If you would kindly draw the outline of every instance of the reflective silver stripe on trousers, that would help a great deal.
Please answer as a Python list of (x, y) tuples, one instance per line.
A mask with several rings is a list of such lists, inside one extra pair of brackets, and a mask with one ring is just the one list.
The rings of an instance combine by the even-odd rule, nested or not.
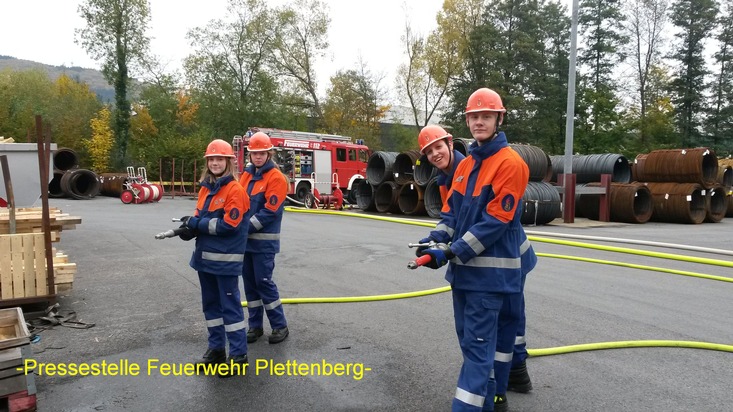
[(256, 308), (264, 305), (263, 304), (262, 299), (254, 301), (249, 301), (247, 302), (247, 306), (250, 308)]
[(253, 216), (250, 218), (250, 222), (257, 230), (261, 230), (263, 227), (263, 226), (260, 221), (255, 217), (257, 216)]
[(219, 219), (217, 218), (213, 218), (209, 220), (208, 226), (207, 228), (210, 235), (216, 235), (216, 229), (217, 223)]
[(458, 258), (451, 259), (451, 262), (464, 266), (475, 267), (490, 267), (510, 269), (521, 269), (521, 258), (508, 258), (486, 257), (474, 257), (466, 263), (462, 263)]
[(515, 345), (526, 344), (526, 337), (524, 336), (516, 336), (515, 341)]
[(216, 261), (221, 262), (244, 262), (244, 254), (226, 254), (210, 252), (202, 252), (202, 258), (206, 260)]
[(450, 237), (452, 237), (454, 233), (454, 229), (447, 226), (448, 225), (442, 224), (438, 224), (435, 228), (436, 231), (442, 231), (440, 230), (447, 232)]
[(279, 240), (281, 234), (277, 233), (253, 233), (248, 235), (248, 239), (269, 240)]
[(275, 308), (280, 305), (281, 305), (281, 301), (282, 300), (278, 299), (275, 301), (264, 305), (265, 310), (271, 310)]
[(531, 246), (531, 242), (527, 238), (520, 246), (520, 255), (525, 253)]
[(225, 331), (228, 332), (233, 332), (247, 328), (246, 327), (245, 323), (246, 322), (243, 321), (228, 325), (225, 325)]
[(481, 254), (485, 249), (482, 243), (470, 232), (466, 232), (462, 237), (462, 238), (473, 251), (477, 255)]
[(473, 394), (460, 388), (456, 388), (455, 398), (467, 404), (481, 408), (484, 403), (486, 397), (474, 394)]
[(217, 319), (206, 320), (206, 326), (209, 327), (215, 327), (220, 326), (224, 324), (223, 319), (224, 318), (215, 318)]
[(513, 356), (513, 352), (508, 353), (500, 352), (496, 351), (498, 352), (495, 352), (495, 360), (499, 362), (508, 363), (512, 361)]

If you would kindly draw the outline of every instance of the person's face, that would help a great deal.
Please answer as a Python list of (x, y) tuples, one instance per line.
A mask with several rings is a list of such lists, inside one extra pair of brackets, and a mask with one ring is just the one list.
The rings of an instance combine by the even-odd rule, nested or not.
[(211, 156), (207, 158), (207, 166), (210, 171), (213, 175), (218, 177), (222, 175), (226, 169), (228, 158), (221, 156)]
[(480, 145), (492, 139), (496, 130), (499, 112), (483, 111), (481, 112), (474, 112), (466, 115), (466, 119), (467, 125), (473, 137), (478, 143)]
[(268, 156), (268, 152), (264, 151), (260, 152), (251, 152), (250, 155), (250, 161), (254, 164), (256, 168), (260, 168), (261, 167), (266, 163)]
[(425, 148), (424, 152), (429, 162), (437, 168), (441, 170), (446, 170), (450, 168), (450, 163), (452, 159), (451, 153), (452, 149), (450, 145), (448, 144), (447, 139), (441, 139), (431, 144)]

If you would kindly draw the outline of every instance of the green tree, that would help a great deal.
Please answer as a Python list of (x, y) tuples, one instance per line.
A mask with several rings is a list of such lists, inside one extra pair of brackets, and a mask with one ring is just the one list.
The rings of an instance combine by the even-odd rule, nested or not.
[(716, 77), (711, 86), (713, 99), (710, 117), (706, 123), (706, 131), (709, 138), (709, 142), (719, 155), (729, 154), (733, 153), (733, 1), (727, 0), (724, 5), (719, 21), (720, 30), (716, 36), (721, 49), (714, 54), (717, 70)]
[(17, 71), (6, 69), (0, 72), (0, 136), (14, 137), (18, 142), (21, 138), (25, 139), (27, 132), (35, 128), (34, 117), (37, 113), (47, 117), (53, 100), (53, 84), (45, 73), (39, 70)]
[(102, 62), (102, 71), (108, 82), (115, 87), (115, 115), (114, 128), (116, 147), (113, 164), (118, 168), (126, 164), (127, 148), (130, 135), (130, 114), (131, 110), (128, 94), (128, 87), (130, 83), (130, 72), (132, 65), (142, 61), (148, 51), (149, 39), (145, 34), (148, 27), (150, 6), (147, 0), (85, 0), (79, 7), (78, 11), (86, 23), (86, 27), (76, 30), (77, 37), (76, 42), (82, 46), (94, 59)]
[(583, 70), (581, 75), (579, 99), (579, 108), (576, 112), (576, 141), (579, 151), (586, 153), (601, 151), (615, 151), (622, 133), (619, 113), (617, 109), (619, 101), (616, 95), (617, 84), (613, 74), (614, 69), (625, 57), (621, 49), (627, 39), (621, 31), (621, 26), (624, 22), (624, 17), (620, 10), (620, 0), (581, 0), (578, 21), (579, 31), (584, 37), (586, 46), (579, 54), (578, 62)]
[(47, 115), (48, 122), (52, 125), (53, 139), (59, 147), (67, 147), (79, 151), (84, 149), (82, 141), (91, 136), (90, 119), (96, 116), (101, 107), (95, 93), (90, 90), (88, 85), (78, 82), (63, 74), (55, 82), (53, 86), (53, 99)]
[(651, 103), (648, 91), (648, 86), (650, 74), (653, 68), (658, 65), (661, 57), (661, 49), (666, 22), (668, 5), (666, 0), (626, 0), (626, 30), (629, 40), (627, 47), (634, 73), (633, 79), (638, 92), (633, 105), (637, 117), (630, 121), (637, 123), (638, 137), (640, 147), (647, 147), (647, 141), (649, 137), (649, 128), (651, 124), (646, 121), (648, 108)]
[(279, 74), (292, 81), (292, 97), (297, 96), (301, 99), (291, 99), (291, 103), (300, 108), (305, 108), (309, 110), (309, 114), (319, 122), (323, 117), (323, 113), (317, 87), (317, 80), (314, 65), (316, 59), (323, 56), (328, 46), (327, 35), (330, 22), (327, 6), (319, 0), (296, 0), (294, 4), (287, 6), (278, 12), (278, 19), (277, 30), (272, 49), (273, 64)]
[(243, 133), (250, 126), (270, 125), (281, 128), (291, 115), (280, 104), (279, 87), (267, 60), (274, 43), (275, 34), (274, 15), (263, 0), (229, 0), (228, 20), (213, 20), (204, 27), (191, 30), (187, 36), (193, 47), (193, 53), (185, 59), (184, 66), (187, 83), (191, 85), (191, 97), (200, 107), (199, 112), (202, 123), (214, 136), (231, 136)]
[(327, 129), (331, 133), (363, 139), (370, 148), (374, 149), (381, 146), (379, 139), (380, 133), (379, 122), (384, 116), (389, 107), (379, 105), (379, 91), (374, 81), (362, 64), (362, 70), (358, 72), (356, 70), (340, 71), (331, 77), (331, 85), (328, 90), (326, 99), (324, 103), (324, 122)]
[(684, 146), (695, 146), (702, 143), (702, 120), (705, 107), (705, 94), (707, 90), (704, 79), (709, 72), (705, 65), (704, 50), (705, 40), (710, 37), (714, 26), (717, 13), (717, 3), (713, 0), (678, 0), (672, 5), (671, 16), (672, 23), (677, 27), (678, 31), (675, 35), (679, 42), (671, 57), (678, 62), (677, 70), (671, 84), (673, 92), (673, 102), (677, 110), (676, 119), (677, 126)]

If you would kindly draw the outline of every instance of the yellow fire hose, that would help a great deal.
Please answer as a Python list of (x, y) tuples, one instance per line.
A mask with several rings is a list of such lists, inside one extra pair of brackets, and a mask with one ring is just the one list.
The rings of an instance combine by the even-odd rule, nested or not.
[[(728, 352), (733, 352), (733, 345), (693, 341), (655, 340), (638, 340), (632, 341), (603, 342), (572, 345), (550, 348), (528, 349), (529, 356), (536, 357), (563, 354), (586, 351), (612, 349), (651, 347), (669, 347), (701, 349)], [(581, 242), (556, 240), (543, 237), (529, 236), (530, 240), (567, 246), (588, 248), (592, 249), (631, 254), (728, 267), (733, 267), (733, 262), (665, 253), (644, 251), (627, 248), (600, 245)], [(404, 293), (345, 297), (297, 298), (284, 298), (280, 301), (284, 304), (339, 303), (369, 302), (421, 297), (450, 291), (450, 286)], [(724, 282), (733, 282), (733, 278), (629, 263), (564, 255), (537, 253), (541, 257), (564, 259), (619, 266), (700, 278)], [(435, 227), (435, 222), (390, 217), (332, 210), (305, 209), (290, 207), (284, 209), (289, 212), (323, 214), (362, 218), (428, 227)], [(247, 306), (246, 302), (242, 302), (243, 307)]]

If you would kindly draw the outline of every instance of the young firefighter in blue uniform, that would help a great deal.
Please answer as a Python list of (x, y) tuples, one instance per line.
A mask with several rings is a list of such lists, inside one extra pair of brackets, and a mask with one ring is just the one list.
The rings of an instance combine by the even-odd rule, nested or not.
[[(201, 185), (194, 215), (181, 218), (183, 224), (191, 230), (191, 236), (196, 236), (196, 247), (189, 265), (198, 272), (201, 288), (203, 310), (208, 330), (208, 349), (205, 354), (203, 363), (212, 364), (225, 363), (242, 365), (239, 370), (233, 367), (218, 376), (227, 377), (245, 373), (244, 366), (247, 362), (246, 326), (239, 291), (239, 276), (241, 275), (247, 238), (246, 234), (247, 222), (242, 222), (249, 209), (249, 198), (237, 180), (233, 149), (229, 143), (217, 138), (208, 145), (205, 155), (207, 167), (200, 181)], [(226, 357), (226, 344), (229, 340), (229, 358)]]
[(249, 316), (249, 329), (246, 340), (250, 343), (255, 342), (263, 333), (263, 311), (266, 312), (272, 331), (268, 339), (269, 343), (274, 344), (281, 342), (288, 337), (289, 331), (277, 287), (272, 279), (275, 263), (275, 254), (280, 251), (280, 231), (285, 199), (287, 194), (287, 180), (271, 158), (272, 144), (268, 135), (258, 131), (251, 136), (248, 146), (251, 165), (246, 168), (241, 177), (240, 182), (250, 197), (251, 211), (249, 222), (248, 237), (243, 276)]
[[(420, 147), (420, 152), (426, 156), (428, 161), (440, 171), (437, 180), (442, 202), (445, 204), (453, 176), (458, 165), (465, 157), (459, 152), (453, 149), (452, 136), (439, 125), (428, 125), (421, 130), (418, 137), (418, 143)], [(517, 332), (508, 382), (497, 382), (498, 403), (497, 410), (504, 409), (502, 403), (506, 403), (506, 398), (501, 396), (508, 390), (524, 393), (529, 392), (532, 388), (531, 381), (526, 366), (527, 351), (525, 334), (526, 324), (523, 293), (525, 280), (527, 273), (523, 270), (522, 287), (522, 298), (520, 314), (520, 321)], [(522, 258), (530, 261), (522, 266), (524, 270), (529, 271), (534, 267), (532, 260), (536, 258), (530, 251), (523, 254)], [(428, 243), (432, 239), (424, 238), (419, 243)], [(497, 359), (495, 365), (502, 361)], [(505, 355), (502, 359), (506, 359)]]
[(459, 164), (454, 173), (448, 198), (443, 207), (440, 221), (428, 238), (440, 242), (436, 248), (418, 250), (418, 254), (429, 254), (432, 258), (428, 266), (436, 269), (450, 262), (445, 278), (452, 285), (455, 326), (464, 359), (452, 405), (453, 411), (494, 411), (494, 401), (504, 410), (507, 406), (505, 399), (497, 398), (497, 382), (507, 382), (520, 314), (522, 278), (536, 263), (536, 258), (520, 222), (522, 210), (521, 200), (529, 178), (528, 167), (518, 154), (509, 147), (504, 133), (498, 131), (505, 111), (498, 93), (482, 87), (469, 97), (466, 109), (466, 122), (475, 140), (469, 156)]

